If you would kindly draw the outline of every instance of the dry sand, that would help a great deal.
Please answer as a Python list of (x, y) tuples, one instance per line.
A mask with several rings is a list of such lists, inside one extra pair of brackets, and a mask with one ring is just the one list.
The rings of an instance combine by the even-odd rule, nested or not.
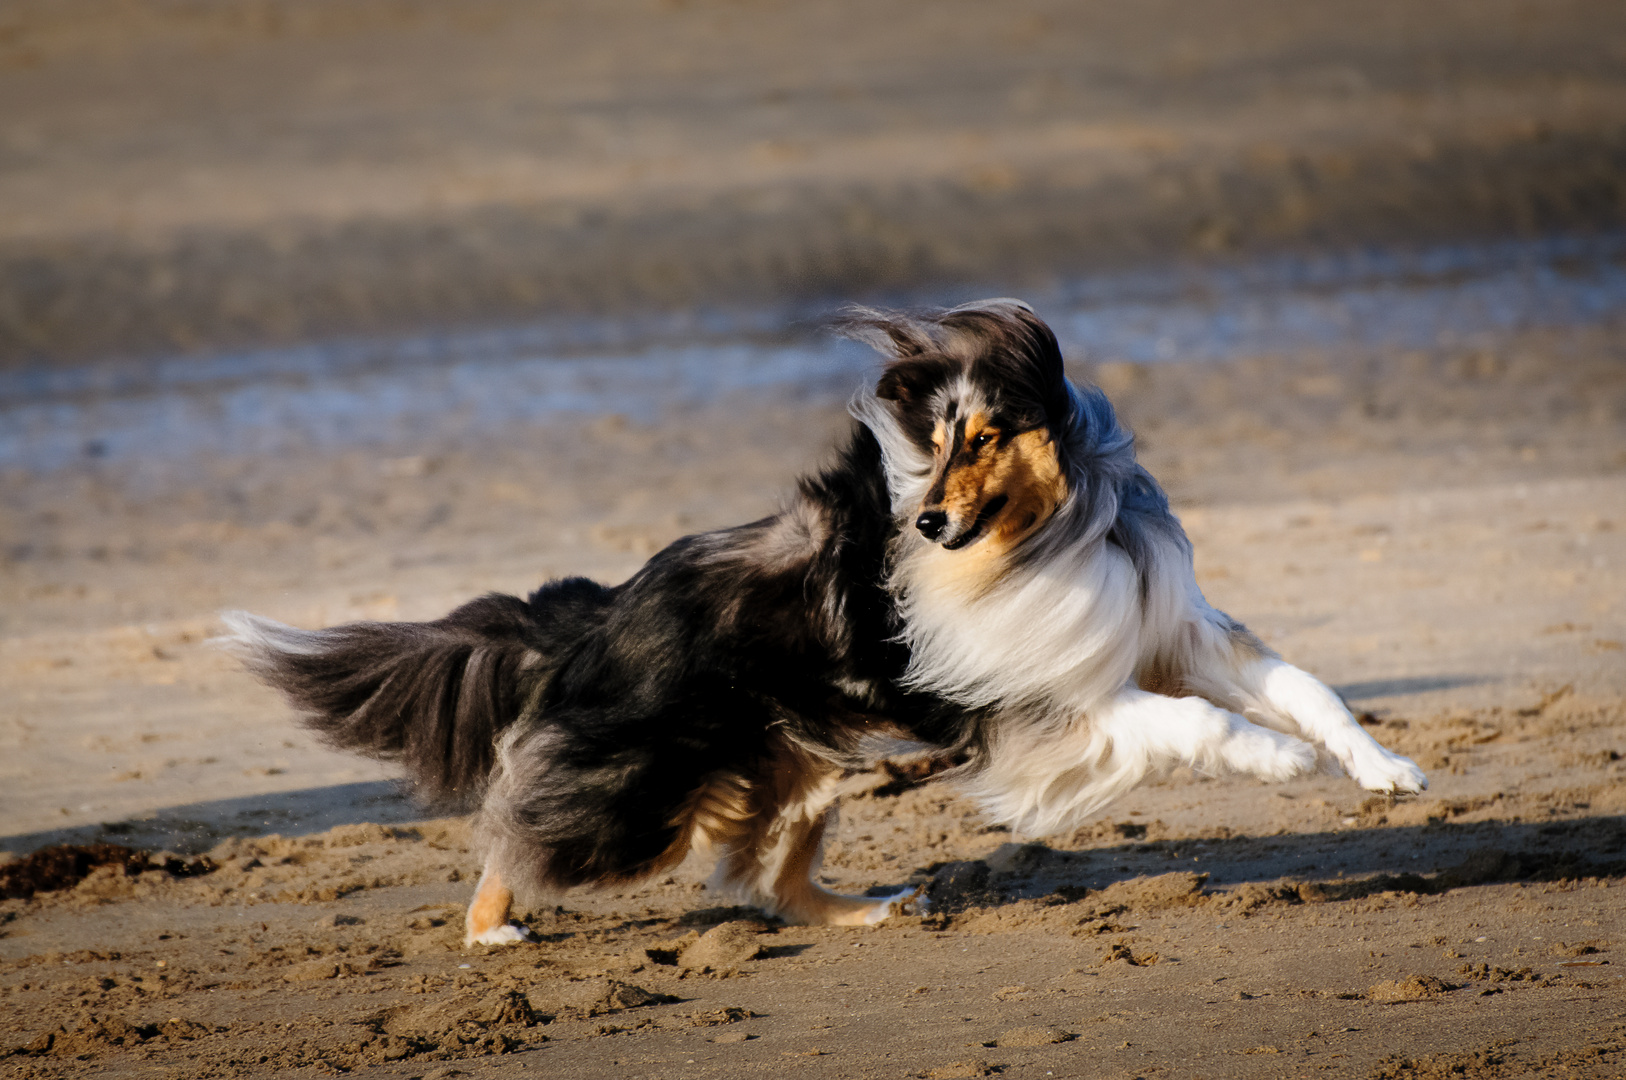
[(1619, 327), (1506, 334), (1469, 349), (1201, 366), (1110, 366), (1091, 372), (1121, 403), (1197, 544), (1199, 577), (1210, 598), (1348, 695), (1381, 739), (1431, 771), (1426, 795), (1393, 803), (1330, 775), (1277, 786), (1180, 774), (1136, 792), (1086, 830), (1037, 842), (989, 827), (949, 789), (877, 775), (855, 777), (825, 877), (851, 891), (927, 882), (937, 910), (858, 931), (768, 925), (703, 889), (703, 865), (625, 893), (567, 896), (528, 913), (540, 944), (463, 951), (459, 917), (479, 864), (462, 820), (422, 821), (384, 782), (388, 767), (323, 750), (207, 640), (227, 605), (310, 625), (360, 617), (425, 618), (483, 589), (526, 590), (551, 573), (584, 572), (615, 581), (679, 533), (758, 517), (846, 423), (836, 406), (765, 394), (643, 425), (609, 417), (400, 452), (194, 462), (136, 481), (106, 461), (4, 484), (3, 815), (15, 854), (69, 839), (172, 853), (96, 868), (75, 885), (0, 904), (0, 979), (8, 1069), (17, 1076), (493, 1075), (812, 1076), (1618, 1076), (1626, 1066), (1622, 896), (1626, 878), (1626, 366)]

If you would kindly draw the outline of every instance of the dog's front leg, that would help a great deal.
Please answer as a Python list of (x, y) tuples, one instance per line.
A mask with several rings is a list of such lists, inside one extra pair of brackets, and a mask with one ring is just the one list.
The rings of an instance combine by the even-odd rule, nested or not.
[(1028, 835), (1050, 835), (1068, 830), (1151, 775), (1176, 765), (1188, 765), (1207, 773), (1243, 772), (1276, 783), (1313, 769), (1316, 749), (1302, 741), (1256, 724), (1200, 698), (1163, 696), (1130, 686), (1061, 729), (1044, 724), (1000, 730), (990, 760), (967, 784), (968, 792), (981, 801), (990, 817)]
[(535, 937), (529, 929), (508, 919), (514, 893), (505, 885), (494, 863), (488, 858), (466, 916), (465, 946), (478, 944), (495, 945), (534, 941)]
[(1263, 658), (1247, 666), (1241, 674), (1245, 688), (1269, 709), (1299, 729), (1306, 738), (1325, 747), (1357, 783), (1370, 790), (1395, 793), (1416, 793), (1428, 787), (1427, 777), (1412, 760), (1387, 750), (1362, 728), (1336, 693), (1306, 672), (1276, 658)]
[(1241, 716), (1196, 697), (1174, 698), (1128, 687), (1096, 719), (1100, 729), (1111, 741), (1113, 763), (1145, 773), (1180, 763), (1208, 773), (1239, 772), (1273, 782), (1289, 779), (1314, 767), (1314, 750), (1301, 741), (1252, 723)]

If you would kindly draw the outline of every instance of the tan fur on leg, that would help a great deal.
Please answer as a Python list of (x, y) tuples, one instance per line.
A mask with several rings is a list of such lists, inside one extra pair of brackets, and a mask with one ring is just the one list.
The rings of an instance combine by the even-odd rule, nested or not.
[(915, 891), (883, 898), (842, 896), (825, 889), (812, 879), (821, 862), (824, 836), (835, 815), (833, 805), (841, 772), (793, 748), (785, 746), (758, 782), (718, 781), (704, 789), (696, 799), (693, 826), (696, 847), (715, 851), (719, 857), (713, 884), (738, 894), (748, 902), (792, 922), (817, 925), (868, 925), (898, 913)]

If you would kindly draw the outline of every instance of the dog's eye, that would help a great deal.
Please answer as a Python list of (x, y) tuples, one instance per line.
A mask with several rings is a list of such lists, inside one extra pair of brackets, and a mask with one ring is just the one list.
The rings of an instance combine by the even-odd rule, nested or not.
[(995, 440), (995, 435), (985, 431), (974, 437), (971, 442), (971, 449), (978, 450)]

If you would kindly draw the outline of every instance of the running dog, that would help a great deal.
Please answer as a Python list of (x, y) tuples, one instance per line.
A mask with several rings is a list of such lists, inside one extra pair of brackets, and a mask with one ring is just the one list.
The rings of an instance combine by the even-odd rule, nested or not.
[(241, 612), (225, 616), (248, 664), (333, 745), (402, 761), (418, 795), (433, 806), (477, 810), (476, 832), (488, 857), (466, 920), (469, 944), (527, 941), (530, 932), (508, 918), (513, 895), (628, 883), (671, 869), (696, 847), (718, 858), (713, 884), (793, 923), (868, 925), (907, 908), (917, 895), (838, 896), (813, 881), (841, 777), (886, 755), (925, 751), (960, 761), (949, 775), (994, 821), (1031, 836), (1067, 831), (1150, 775), (1176, 765), (1282, 781), (1314, 769), (1321, 750), (1366, 789), (1411, 794), (1427, 786), (1421, 769), (1371, 739), (1329, 687), (1280, 659), (1244, 626), (1208, 605), (1195, 582), (1190, 543), (1101, 390), (1069, 382), (1055, 336), (1025, 303), (1001, 298), (923, 314), (853, 309), (837, 326), (887, 358), (877, 384), (851, 404), (856, 423), (832, 466), (803, 480), (775, 516), (675, 541), (617, 587), (577, 577), (550, 582), (527, 598), (488, 594), (431, 623), (362, 623), (305, 631)]

